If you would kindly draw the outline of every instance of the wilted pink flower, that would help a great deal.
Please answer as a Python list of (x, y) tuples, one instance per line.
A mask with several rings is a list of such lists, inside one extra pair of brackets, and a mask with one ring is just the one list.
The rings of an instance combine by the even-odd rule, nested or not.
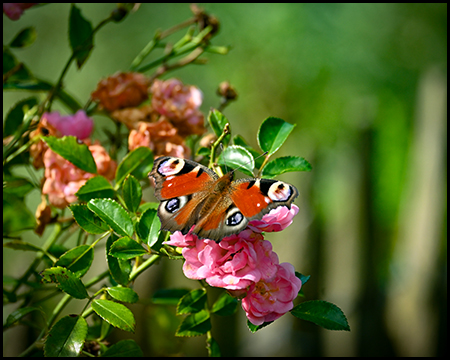
[(130, 151), (140, 146), (149, 147), (157, 156), (168, 155), (183, 158), (189, 157), (190, 153), (190, 149), (186, 146), (182, 137), (177, 134), (177, 129), (163, 117), (160, 120), (154, 123), (140, 122), (137, 124), (137, 128), (130, 131), (128, 142)]
[(3, 11), (7, 17), (8, 17), (12, 20), (18, 20), (26, 9), (38, 4), (39, 3), (3, 3)]
[[(49, 202), (53, 205), (59, 208), (63, 208), (69, 204), (77, 200), (75, 193), (85, 184), (87, 180), (95, 175), (84, 171), (80, 169), (48, 148), (44, 155), (45, 175), (45, 181), (43, 186), (42, 193), (48, 195)], [(97, 144), (93, 144), (88, 147), (96, 162), (98, 174), (103, 176), (111, 180), (114, 176), (116, 167), (116, 163), (111, 159), (104, 148)]]
[(89, 117), (86, 114), (83, 110), (79, 110), (73, 115), (62, 116), (57, 112), (45, 113), (42, 115), (41, 122), (46, 121), (59, 131), (58, 137), (67, 136), (75, 136), (81, 140), (88, 138), (91, 134), (93, 127), (93, 120)]
[(253, 220), (248, 224), (248, 228), (249, 228), (256, 232), (275, 232), (282, 231), (292, 223), (294, 216), (298, 213), (299, 209), (294, 203), (290, 209), (285, 206), (281, 206), (271, 210), (268, 214), (264, 215), (261, 220)]
[(242, 307), (246, 313), (246, 315), (250, 322), (255, 325), (260, 325), (266, 322), (274, 321), (293, 308), (293, 301), (297, 296), (301, 288), (301, 280), (295, 276), (295, 270), (291, 263), (284, 263), (277, 265), (277, 271), (272, 281), (262, 280), (252, 285), (247, 293), (246, 297), (242, 299)]
[(183, 247), (182, 254), (186, 260), (183, 267), (185, 276), (192, 279), (205, 279), (209, 285), (234, 290), (243, 289), (260, 280), (273, 277), (278, 263), (278, 257), (272, 250), (272, 246), (269, 241), (263, 240), (262, 236), (248, 229), (239, 234), (224, 238), (218, 243), (212, 240), (198, 239), (196, 235), (188, 234), (184, 236), (179, 232), (175, 232), (168, 244)]
[(134, 72), (122, 73), (119, 72), (107, 78), (102, 80), (98, 83), (97, 88), (91, 95), (92, 99), (99, 101), (100, 107), (110, 112), (119, 109), (130, 107), (138, 106), (144, 101), (148, 99), (148, 92), (149, 81), (143, 74)]
[(181, 136), (186, 136), (190, 134), (201, 134), (205, 131), (204, 124), (204, 116), (199, 110), (203, 96), (200, 90), (194, 86), (190, 86), (184, 85), (179, 79), (171, 79), (164, 81), (156, 79), (151, 87), (152, 99), (151, 103), (154, 110), (167, 118), (176, 125), (178, 132)]

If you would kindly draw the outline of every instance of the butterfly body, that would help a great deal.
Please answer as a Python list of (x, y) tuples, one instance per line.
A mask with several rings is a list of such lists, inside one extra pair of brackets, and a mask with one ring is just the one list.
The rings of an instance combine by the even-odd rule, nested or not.
[(252, 220), (260, 219), (272, 209), (284, 205), (289, 207), (298, 194), (297, 189), (292, 185), (276, 180), (254, 178), (240, 179), (233, 181), (233, 172), (220, 177), (215, 172), (200, 164), (190, 160), (167, 156), (156, 159), (152, 170), (149, 175), (154, 179), (155, 187), (155, 195), (160, 202), (158, 213), (163, 229), (173, 232), (180, 231), (185, 235), (190, 231), (199, 237), (219, 241), (224, 237), (239, 233), (246, 228), (247, 224)]

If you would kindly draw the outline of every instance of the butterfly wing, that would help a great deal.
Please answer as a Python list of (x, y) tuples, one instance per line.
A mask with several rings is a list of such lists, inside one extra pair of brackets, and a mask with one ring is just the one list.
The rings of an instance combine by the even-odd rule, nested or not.
[(173, 232), (179, 230), (185, 235), (196, 222), (201, 205), (208, 195), (211, 187), (218, 178), (216, 173), (202, 165), (190, 160), (166, 156), (156, 159), (152, 170), (149, 175), (154, 179), (155, 185), (155, 196), (160, 202), (158, 209), (158, 215), (162, 225), (162, 229)]

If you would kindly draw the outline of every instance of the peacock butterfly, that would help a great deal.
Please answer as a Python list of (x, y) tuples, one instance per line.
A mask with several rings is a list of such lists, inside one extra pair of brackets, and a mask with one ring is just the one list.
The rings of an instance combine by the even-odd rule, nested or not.
[(200, 238), (211, 239), (219, 242), (222, 238), (241, 232), (251, 220), (259, 220), (272, 209), (281, 206), (290, 207), (293, 201), (298, 195), (297, 189), (292, 185), (276, 180), (257, 178), (240, 179), (233, 181), (233, 171), (220, 177), (212, 170), (194, 161), (168, 156), (155, 159), (153, 168), (149, 175), (153, 178), (155, 186), (155, 196), (160, 202), (158, 209), (158, 216), (162, 224), (161, 228), (172, 232), (181, 231), (184, 236), (190, 231)]

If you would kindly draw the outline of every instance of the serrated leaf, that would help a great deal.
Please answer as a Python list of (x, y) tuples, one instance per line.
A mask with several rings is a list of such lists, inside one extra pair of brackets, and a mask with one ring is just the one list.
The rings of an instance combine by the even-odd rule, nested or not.
[(267, 163), (262, 172), (262, 176), (266, 178), (272, 178), (284, 173), (288, 172), (299, 171), (311, 171), (312, 167), (304, 158), (296, 156), (285, 156), (273, 160)]
[(204, 309), (205, 303), (207, 299), (206, 295), (206, 291), (203, 289), (196, 289), (191, 291), (182, 297), (177, 305), (176, 314), (179, 315), (191, 313), (198, 312)]
[(115, 192), (113, 188), (108, 180), (102, 176), (95, 176), (95, 177), (88, 179), (86, 183), (77, 191), (75, 195), (77, 196), (79, 200), (86, 202), (94, 198), (112, 198), (115, 196)]
[(85, 287), (81, 280), (71, 271), (63, 267), (51, 267), (41, 272), (41, 277), (42, 275), (44, 281), (49, 282), (54, 282), (58, 283), (58, 288), (75, 298), (79, 299), (83, 299), (89, 297)]
[(68, 269), (74, 273), (76, 277), (81, 278), (89, 269), (93, 261), (94, 257), (94, 251), (92, 247), (88, 245), (82, 245), (71, 249), (64, 253), (55, 264), (55, 266), (60, 266), (64, 267)]
[(70, 45), (75, 56), (77, 63), (78, 68), (82, 68), (81, 67), (87, 59), (93, 47), (93, 31), (91, 23), (84, 18), (81, 14), (81, 12), (76, 6), (72, 5), (70, 14), (69, 23), (69, 35)]
[(112, 245), (118, 238), (115, 234), (111, 234), (108, 238), (106, 242), (106, 254), (108, 265), (109, 270), (112, 277), (117, 283), (126, 286), (129, 281), (129, 276), (131, 272), (132, 268), (130, 261), (126, 260), (120, 260), (108, 254)]
[(142, 190), (138, 180), (132, 175), (128, 174), (124, 181), (122, 189), (123, 191), (123, 198), (125, 202), (126, 206), (129, 211), (134, 213), (139, 207), (141, 201), (142, 195)]
[(135, 291), (130, 288), (126, 287), (117, 286), (115, 287), (110, 287), (106, 288), (106, 290), (110, 296), (116, 300), (123, 302), (131, 303), (135, 303), (139, 300), (139, 296), (138, 295)]
[(3, 244), (3, 247), (12, 249), (16, 250), (27, 251), (35, 251), (33, 252), (44, 251), (39, 247), (34, 245), (20, 240), (14, 240), (10, 242), (8, 242)]
[(88, 332), (88, 328), (86, 320), (82, 317), (77, 315), (70, 315), (62, 318), (51, 328), (44, 344), (44, 353), (46, 357), (74, 357), (79, 355), (82, 349)]
[(34, 42), (37, 36), (37, 33), (34, 27), (27, 27), (19, 32), (10, 43), (9, 46), (13, 48), (21, 48), (29, 46)]
[(275, 117), (270, 117), (263, 121), (258, 131), (257, 137), (258, 143), (261, 149), (265, 152), (267, 151), (269, 156), (277, 151), (285, 141), (295, 126), (295, 125), (290, 124), (283, 120)]
[(135, 328), (135, 320), (132, 312), (128, 308), (123, 305), (109, 300), (99, 299), (95, 299), (92, 303), (92, 307), (95, 312), (103, 319), (113, 326), (121, 329), (127, 331), (134, 332)]
[(97, 167), (91, 152), (86, 144), (82, 142), (79, 144), (77, 138), (73, 136), (65, 136), (61, 138), (57, 138), (53, 136), (47, 136), (42, 138), (47, 144), (51, 150), (60, 155), (67, 160), (82, 170), (87, 171), (85, 172), (96, 174), (97, 172)]
[(157, 215), (157, 210), (149, 208), (141, 216), (138, 223), (137, 227), (137, 231), (140, 238), (143, 242), (147, 243), (148, 246), (151, 247), (158, 241), (158, 236), (161, 228), (161, 224), (158, 216)]
[(134, 340), (130, 339), (125, 339), (127, 340), (122, 340), (113, 345), (100, 356), (105, 357), (118, 357), (122, 358), (141, 357), (143, 356), (143, 352)]
[[(218, 137), (222, 134), (226, 124), (230, 122), (228, 120), (219, 110), (213, 109), (210, 111), (207, 119), (215, 135)], [(229, 134), (224, 137), (223, 141), (222, 141), (224, 145), (226, 145), (230, 142), (231, 134)]]
[(230, 168), (235, 169), (239, 168), (239, 172), (240, 171), (250, 176), (253, 176), (253, 171), (255, 163), (253, 158), (250, 152), (243, 147), (235, 145), (233, 145), (226, 148), (220, 155), (217, 162), (221, 165), (225, 165)]
[(132, 237), (134, 230), (133, 223), (129, 215), (123, 207), (115, 201), (111, 199), (91, 199), (87, 205), (88, 209), (94, 212), (98, 216), (107, 224), (118, 234), (123, 236), (127, 236)]
[(125, 179), (128, 174), (132, 174), (137, 180), (147, 178), (148, 174), (151, 170), (153, 165), (153, 152), (149, 148), (145, 147), (139, 147), (127, 154), (120, 164), (118, 166), (115, 177), (116, 185), (120, 185), (123, 180)]
[(329, 330), (341, 330), (350, 331), (350, 327), (344, 314), (340, 308), (329, 302), (318, 300), (313, 300), (304, 302), (294, 307), (290, 312), (299, 319), (310, 321)]
[(91, 211), (88, 208), (86, 204), (73, 204), (69, 206), (69, 207), (75, 220), (80, 227), (87, 232), (91, 234), (102, 234), (110, 230), (109, 226), (101, 219)]
[(224, 292), (214, 303), (211, 309), (211, 312), (217, 315), (224, 316), (229, 316), (235, 313), (236, 310), (238, 305), (238, 300), (234, 297), (230, 295), (226, 292)]
[(210, 315), (207, 310), (201, 310), (201, 311), (188, 315), (182, 322), (177, 330), (175, 335), (181, 337), (199, 336), (204, 334), (211, 329)]
[(138, 256), (141, 256), (148, 253), (143, 247), (134, 240), (128, 237), (123, 237), (113, 243), (109, 251), (110, 255), (122, 260), (126, 260), (134, 258)]
[(273, 323), (273, 321), (267, 322), (262, 323), (264, 324), (258, 325), (252, 324), (248, 319), (247, 321), (247, 326), (249, 330), (253, 333), (254, 333), (259, 330)]
[(10, 314), (9, 315), (4, 326), (4, 329), (11, 327), (13, 325), (24, 317), (31, 312), (35, 311), (39, 311), (45, 320), (46, 316), (42, 309), (34, 307), (26, 307), (24, 308), (20, 308), (14, 311)]
[(177, 305), (182, 297), (190, 291), (186, 289), (161, 289), (156, 291), (153, 295), (151, 300), (154, 304), (171, 305)]

